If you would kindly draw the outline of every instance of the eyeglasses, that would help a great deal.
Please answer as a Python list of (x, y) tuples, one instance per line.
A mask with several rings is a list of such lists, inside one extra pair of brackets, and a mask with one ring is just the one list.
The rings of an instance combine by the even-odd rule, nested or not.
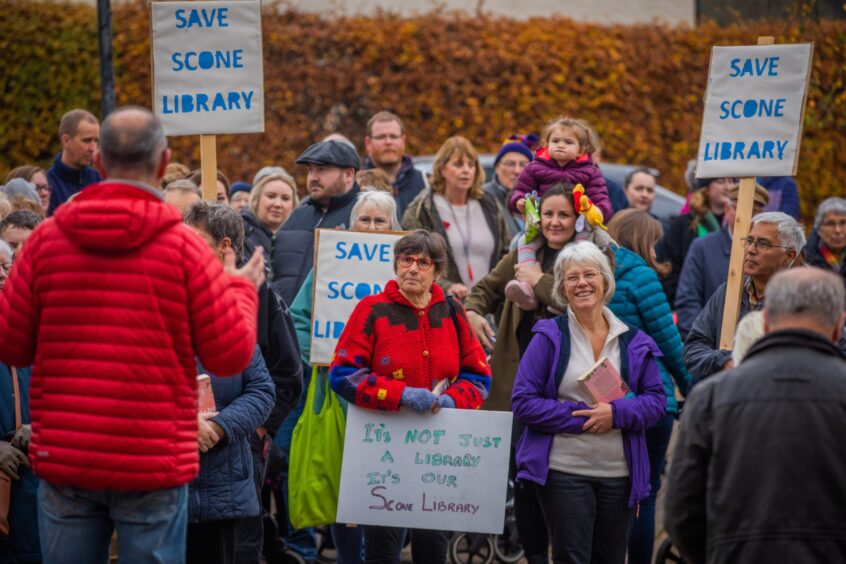
[(768, 251), (774, 248), (780, 248), (787, 249), (791, 247), (780, 245), (776, 245), (772, 243), (767, 239), (755, 238), (749, 236), (740, 240), (744, 248), (751, 248), (753, 245), (762, 251)]
[(410, 268), (415, 262), (421, 271), (429, 270), (435, 263), (429, 258), (425, 257), (417, 258), (407, 255), (401, 255), (396, 259), (399, 265), (404, 268)]
[(524, 168), (529, 162), (505, 160), (504, 161), (500, 161), (499, 165), (504, 166), (502, 167), (509, 169), (520, 168)]
[(36, 184), (35, 187), (37, 192), (50, 192), (51, 190), (49, 185), (47, 184)]
[(376, 141), (382, 142), (387, 140), (396, 141), (400, 140), (402, 137), (402, 135), (390, 134), (381, 134), (383, 135), (373, 136), (369, 139)]
[(838, 228), (842, 229), (846, 229), (846, 220), (827, 220), (829, 221), (824, 221), (821, 225), (826, 228), (830, 229), (834, 229)]
[(4, 263), (0, 263), (0, 270), (2, 270), (7, 274), (9, 274), (12, 267), (12, 263), (10, 262), (2, 262)]
[(589, 271), (582, 275), (578, 274), (573, 274), (566, 276), (565, 280), (565, 284), (568, 286), (573, 287), (577, 286), (582, 279), (589, 284), (593, 285), (598, 281), (601, 275), (598, 271)]

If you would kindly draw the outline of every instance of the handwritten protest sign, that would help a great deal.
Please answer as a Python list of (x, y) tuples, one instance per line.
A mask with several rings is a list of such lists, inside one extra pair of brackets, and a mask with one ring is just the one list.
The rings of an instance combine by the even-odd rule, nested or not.
[(404, 408), (398, 413), (379, 412), (350, 406), (348, 411), (337, 522), (500, 534), (504, 524), (512, 413), (445, 409), (436, 414), (418, 414)]
[(381, 292), (388, 281), (395, 278), (393, 267), (393, 245), (404, 234), (400, 233), (325, 229), (316, 229), (312, 329), (310, 364), (315, 365), (329, 365), (339, 338), (347, 321), (358, 303), (364, 297)]
[(167, 135), (247, 133), (264, 131), (263, 61), (260, 1), (255, 0), (154, 2), (152, 6), (152, 39), (155, 113), (161, 120)]
[(743, 177), (795, 175), (797, 164), (813, 47), (812, 43), (790, 45), (771, 45), (714, 47), (712, 51), (704, 114), (698, 154), (697, 177)]

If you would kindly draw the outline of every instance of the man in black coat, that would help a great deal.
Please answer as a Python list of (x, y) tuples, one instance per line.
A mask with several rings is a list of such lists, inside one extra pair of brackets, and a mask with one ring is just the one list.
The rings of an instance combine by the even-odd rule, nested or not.
[(308, 165), (307, 185), (310, 198), (295, 209), (287, 220), (277, 232), (275, 244), (278, 250), (272, 256), (274, 277), (272, 287), (288, 304), (292, 303), (306, 276), (313, 266), (315, 228), (349, 228), (350, 213), (360, 190), (354, 176), (359, 167), (359, 157), (352, 147), (340, 141), (330, 140), (313, 144), (297, 159), (296, 163)]
[(843, 331), (846, 303), (842, 281), (832, 273), (809, 267), (777, 273), (766, 287), (765, 336), (751, 347), (740, 366), (715, 376), (696, 387), (687, 401), (670, 470), (665, 499), (665, 525), (677, 549), (692, 563), (787, 562), (846, 562), (846, 454), (842, 433), (846, 426), (846, 360), (835, 345)]

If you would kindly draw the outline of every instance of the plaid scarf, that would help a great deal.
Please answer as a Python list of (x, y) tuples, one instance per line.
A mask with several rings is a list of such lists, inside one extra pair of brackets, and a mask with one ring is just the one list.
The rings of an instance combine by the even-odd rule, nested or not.
[(838, 272), (844, 259), (844, 254), (846, 254), (846, 250), (837, 255), (822, 242), (821, 241), (818, 247), (820, 253), (830, 268)]

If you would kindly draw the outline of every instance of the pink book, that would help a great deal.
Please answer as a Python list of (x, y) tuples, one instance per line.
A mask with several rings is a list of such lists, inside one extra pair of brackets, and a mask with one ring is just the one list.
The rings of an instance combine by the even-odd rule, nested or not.
[(630, 391), (627, 385), (620, 375), (617, 369), (610, 363), (606, 357), (603, 357), (587, 371), (577, 379), (589, 396), (593, 398), (594, 404), (601, 403), (609, 403), (612, 401), (623, 398)]
[(198, 393), (199, 403), (199, 413), (216, 412), (216, 405), (211, 384), (210, 376), (203, 374), (197, 376)]

